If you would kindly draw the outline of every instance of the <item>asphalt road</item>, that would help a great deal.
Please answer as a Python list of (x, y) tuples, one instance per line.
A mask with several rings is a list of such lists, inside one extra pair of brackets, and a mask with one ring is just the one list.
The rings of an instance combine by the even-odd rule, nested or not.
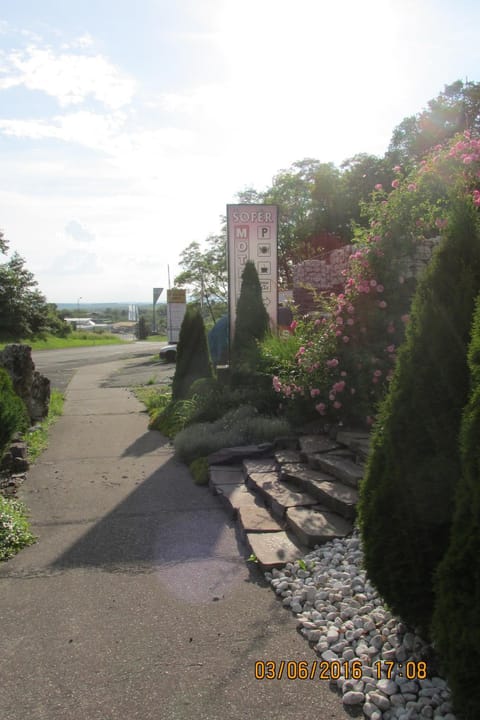
[(131, 343), (124, 343), (117, 345), (107, 345), (91, 347), (34, 351), (32, 355), (36, 370), (50, 379), (51, 387), (64, 392), (75, 372), (81, 367), (106, 363), (118, 360), (131, 360), (122, 371), (125, 379), (119, 380), (118, 385), (128, 386), (144, 384), (153, 380), (157, 384), (170, 379), (174, 370), (174, 365), (164, 363), (158, 359), (159, 350), (167, 343), (146, 342), (139, 341)]

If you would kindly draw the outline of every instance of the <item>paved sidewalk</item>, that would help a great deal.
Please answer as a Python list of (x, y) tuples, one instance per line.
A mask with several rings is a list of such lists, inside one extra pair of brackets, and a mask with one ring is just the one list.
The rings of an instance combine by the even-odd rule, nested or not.
[(267, 586), (257, 568), (246, 565), (243, 549), (217, 498), (193, 484), (187, 469), (175, 460), (165, 438), (147, 430), (147, 416), (129, 389), (101, 387), (106, 377), (123, 366), (119, 361), (81, 368), (68, 386), (64, 415), (52, 429), (49, 448), (30, 471), (21, 496), (28, 505), (38, 543), (0, 566), (0, 716), (5, 720), (266, 720), (270, 718), (339, 720), (351, 717), (326, 681), (254, 680), (255, 660), (316, 660), (316, 656), (296, 630), (296, 623)]

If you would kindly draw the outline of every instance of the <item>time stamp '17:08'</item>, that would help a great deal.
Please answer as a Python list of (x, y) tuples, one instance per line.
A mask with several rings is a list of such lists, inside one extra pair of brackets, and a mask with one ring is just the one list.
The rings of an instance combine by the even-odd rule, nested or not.
[(374, 676), (377, 680), (384, 679), (390, 680), (397, 677), (409, 680), (423, 680), (427, 678), (427, 663), (423, 661), (408, 661), (404, 663), (399, 663), (391, 661), (375, 661), (368, 673), (364, 673), (362, 664), (360, 660), (348, 661), (301, 661), (287, 660), (275, 661), (269, 660), (261, 661), (255, 661), (255, 679), (260, 680), (272, 680), (285, 678), (291, 680), (312, 680), (316, 679), (325, 680), (337, 680), (341, 678), (359, 680), (366, 675)]

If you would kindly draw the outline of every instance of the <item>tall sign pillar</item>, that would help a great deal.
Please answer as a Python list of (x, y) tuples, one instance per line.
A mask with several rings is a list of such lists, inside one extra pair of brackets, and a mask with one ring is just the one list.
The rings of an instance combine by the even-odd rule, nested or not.
[(255, 204), (227, 205), (227, 230), (228, 234), (227, 245), (229, 292), (230, 340), (233, 340), (236, 317), (236, 310), (241, 288), (243, 270), (247, 260), (253, 261), (257, 270), (262, 291), (262, 299), (269, 316), (272, 329), (276, 328), (278, 300), (277, 267), (278, 206), (274, 205)]

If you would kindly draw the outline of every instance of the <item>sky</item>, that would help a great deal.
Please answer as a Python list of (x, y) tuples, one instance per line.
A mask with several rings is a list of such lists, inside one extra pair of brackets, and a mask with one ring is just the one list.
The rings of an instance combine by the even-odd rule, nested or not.
[(249, 187), (264, 191), (278, 172), (307, 157), (337, 164), (361, 151), (383, 156), (395, 125), (420, 110), (447, 85), (458, 79), (480, 82), (480, 2), (470, 0), (241, 0), (0, 0), (0, 226), (10, 243), (10, 252), (19, 251), (50, 303), (151, 302), (153, 287), (168, 287), (180, 270), (180, 254), (189, 244), (219, 232), (227, 203), (237, 203), (237, 193)]

